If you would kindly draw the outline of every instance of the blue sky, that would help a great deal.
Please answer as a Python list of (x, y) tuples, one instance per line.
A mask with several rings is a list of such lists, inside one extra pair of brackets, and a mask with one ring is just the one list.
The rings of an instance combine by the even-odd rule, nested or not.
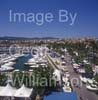
[[(59, 37), (63, 38), (76, 37), (98, 37), (98, 0), (0, 0), (0, 37), (3, 36), (8, 36), (25, 37)], [(22, 23), (24, 22), (18, 23), (19, 22), (14, 23), (10, 23), (9, 20), (9, 12), (10, 8), (13, 12), (22, 12), (27, 13), (31, 12), (36, 13), (41, 12), (45, 13), (50, 12), (55, 16), (54, 21), (51, 23), (45, 23), (44, 25), (40, 26), (37, 25), (33, 23)], [(75, 12), (77, 13), (77, 17), (75, 22), (74, 25), (71, 26), (67, 23), (69, 22), (64, 23), (60, 23), (57, 21), (58, 17), (58, 12), (60, 9), (64, 9), (68, 11), (68, 12), (75, 13)]]

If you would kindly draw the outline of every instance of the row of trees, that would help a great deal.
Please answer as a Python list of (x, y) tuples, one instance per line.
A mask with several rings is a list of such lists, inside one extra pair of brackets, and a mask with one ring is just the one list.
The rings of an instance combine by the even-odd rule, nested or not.
[[(56, 51), (60, 53), (60, 54), (64, 54), (64, 51), (63, 53), (62, 49), (67, 48), (67, 49), (70, 54), (76, 61), (76, 62), (81, 63), (82, 60), (83, 62), (83, 59), (87, 58), (85, 59), (89, 59), (87, 60), (94, 64), (98, 65), (98, 41), (91, 40), (93, 41), (78, 42), (80, 41), (76, 42), (69, 42), (69, 41), (62, 43), (54, 43), (48, 44), (48, 48), (51, 48)], [(78, 57), (77, 55), (75, 55), (74, 51), (78, 53)]]

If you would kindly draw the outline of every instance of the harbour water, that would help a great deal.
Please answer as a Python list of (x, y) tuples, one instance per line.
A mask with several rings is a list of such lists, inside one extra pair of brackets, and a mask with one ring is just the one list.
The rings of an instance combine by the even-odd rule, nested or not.
[(17, 59), (16, 63), (13, 67), (16, 69), (14, 70), (27, 71), (30, 69), (28, 65), (27, 67), (24, 63), (25, 63), (29, 60), (28, 59), (32, 58), (32, 55), (29, 54), (28, 56), (23, 56)]

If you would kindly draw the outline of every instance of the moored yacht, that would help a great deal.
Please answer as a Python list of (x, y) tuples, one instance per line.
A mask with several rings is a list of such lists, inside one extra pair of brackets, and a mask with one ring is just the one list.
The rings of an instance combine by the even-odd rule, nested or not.
[(96, 92), (97, 90), (98, 92), (98, 86), (93, 84), (87, 84), (86, 87), (88, 90)]

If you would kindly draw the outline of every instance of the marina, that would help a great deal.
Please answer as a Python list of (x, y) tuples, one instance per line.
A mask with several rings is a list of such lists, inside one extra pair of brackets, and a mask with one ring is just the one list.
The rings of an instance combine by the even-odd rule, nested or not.
[(0, 0), (0, 13), (1, 11), (0, 18), (0, 100), (98, 100), (98, 27), (97, 29), (98, 23), (98, 0), (76, 0), (76, 2), (73, 0)]
[[(21, 74), (33, 75), (33, 78), (35, 74), (36, 76), (36, 72), (39, 73), (38, 70), (42, 70), (52, 69), (53, 71), (53, 77), (52, 75), (53, 80), (55, 80), (57, 85), (56, 90), (57, 91), (67, 93), (71, 93), (75, 91), (79, 95), (77, 96), (78, 100), (80, 100), (81, 96), (78, 96), (81, 94), (82, 88), (81, 86), (85, 87), (88, 90), (85, 90), (86, 93), (87, 91), (89, 95), (92, 92), (94, 92), (98, 91), (97, 84), (97, 82), (95, 85), (95, 80), (94, 80), (92, 75), (90, 75), (86, 74), (85, 64), (86, 65), (87, 63), (87, 65), (91, 63), (86, 60), (83, 60), (83, 64), (79, 63), (77, 63), (76, 64), (75, 59), (70, 60), (72, 59), (71, 58), (65, 47), (65, 55), (58, 55), (58, 53), (57, 52), (53, 52), (53, 50), (51, 50), (45, 46), (37, 46), (32, 49), (32, 54), (14, 54), (13, 56), (9, 56), (8, 54), (4, 56), (4, 57), (1, 61), (1, 66), (0, 71), (3, 72), (7, 72), (11, 73), (6, 75), (9, 77), (8, 83), (12, 81), (12, 78), (14, 73), (22, 75)], [(97, 66), (95, 66), (95, 70), (93, 67), (93, 71), (96, 72), (97, 68)], [(5, 90), (7, 86), (11, 88), (7, 83)], [(16, 94), (13, 94), (14, 97), (17, 97)], [(29, 86), (24, 87), (25, 85), (22, 87), (25, 88)], [(41, 80), (38, 79), (40, 82), (41, 84)], [(1, 89), (5, 87), (0, 87)], [(77, 81), (74, 81), (75, 78)], [(96, 97), (95, 93), (93, 96), (95, 95), (95, 97)], [(78, 53), (75, 54), (78, 55)], [(78, 82), (79, 79), (79, 83), (76, 82)], [(23, 95), (25, 95), (24, 92)], [(9, 96), (11, 95), (9, 94), (8, 94)], [(70, 63), (68, 62), (71, 61)], [(30, 82), (29, 85), (31, 84)], [(77, 89), (80, 88), (79, 90)], [(34, 79), (36, 79), (35, 77)], [(21, 90), (20, 88), (19, 90)], [(14, 91), (13, 89), (12, 91)], [(88, 91), (92, 91), (90, 92)], [(22, 97), (21, 95), (20, 97)], [(29, 96), (30, 98), (30, 95)]]

